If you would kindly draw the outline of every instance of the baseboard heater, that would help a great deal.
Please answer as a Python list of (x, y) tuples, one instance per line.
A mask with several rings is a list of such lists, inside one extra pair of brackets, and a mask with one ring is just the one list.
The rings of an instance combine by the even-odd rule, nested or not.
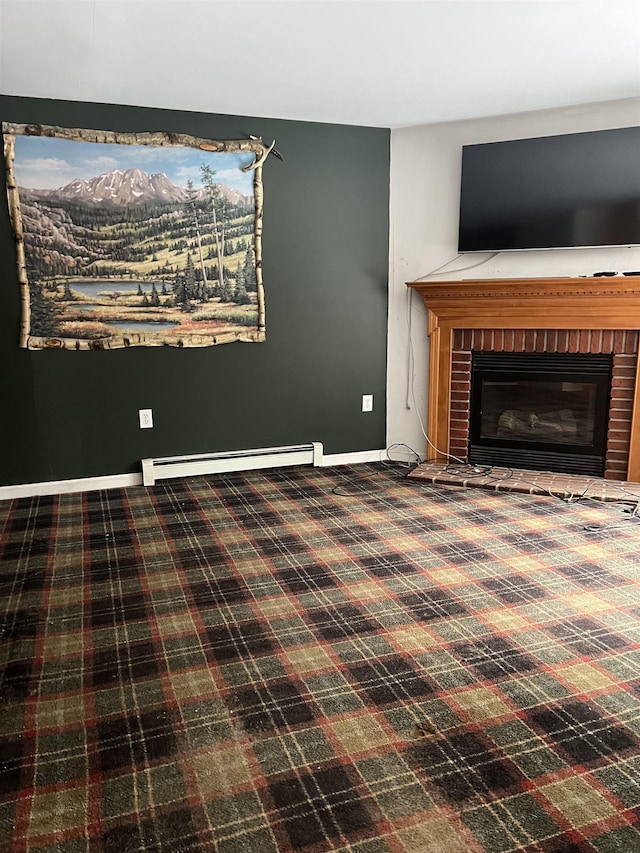
[(278, 467), (309, 464), (322, 466), (323, 446), (319, 441), (307, 444), (211, 453), (142, 459), (143, 485), (152, 486), (159, 480), (180, 477)]

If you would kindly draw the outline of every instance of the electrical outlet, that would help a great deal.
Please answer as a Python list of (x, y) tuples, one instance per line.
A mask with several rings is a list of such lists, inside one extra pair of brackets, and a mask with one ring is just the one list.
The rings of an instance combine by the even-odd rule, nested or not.
[(362, 394), (362, 412), (369, 412), (373, 411), (373, 394)]
[(140, 409), (139, 412), (139, 420), (140, 428), (143, 429), (153, 428), (153, 418), (152, 409)]

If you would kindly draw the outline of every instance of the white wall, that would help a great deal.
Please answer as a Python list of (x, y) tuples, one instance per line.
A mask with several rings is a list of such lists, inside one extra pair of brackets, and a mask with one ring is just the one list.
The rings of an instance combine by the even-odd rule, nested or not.
[[(390, 272), (387, 396), (388, 411), (387, 444), (406, 443), (425, 457), (426, 445), (419, 418), (426, 425), (428, 370), (428, 339), (426, 335), (426, 312), (421, 299), (413, 293), (409, 312), (406, 282), (424, 278), (431, 280), (457, 280), (467, 278), (503, 278), (581, 275), (603, 270), (640, 270), (640, 247), (538, 251), (501, 253), (491, 260), (489, 254), (457, 255), (457, 233), (461, 154), (462, 145), (494, 141), (640, 125), (640, 98), (568, 108), (393, 130), (391, 135)], [(411, 321), (412, 359), (409, 343), (409, 316)], [(444, 264), (444, 269), (433, 275), (428, 274)], [(460, 268), (474, 265), (473, 270)], [(392, 457), (402, 458), (399, 451)]]

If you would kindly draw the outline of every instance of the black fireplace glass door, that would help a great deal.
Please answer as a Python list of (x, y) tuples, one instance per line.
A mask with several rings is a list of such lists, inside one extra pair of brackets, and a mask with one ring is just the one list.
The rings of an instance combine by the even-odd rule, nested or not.
[[(611, 380), (611, 356), (536, 354), (476, 353), (473, 358), (470, 433), (470, 461), (478, 461), (477, 448), (492, 448), (496, 463), (517, 464), (524, 459), (523, 467), (544, 466), (540, 470), (574, 470), (576, 457), (587, 457), (585, 473), (602, 472), (604, 463)], [(563, 455), (568, 460), (563, 468)]]

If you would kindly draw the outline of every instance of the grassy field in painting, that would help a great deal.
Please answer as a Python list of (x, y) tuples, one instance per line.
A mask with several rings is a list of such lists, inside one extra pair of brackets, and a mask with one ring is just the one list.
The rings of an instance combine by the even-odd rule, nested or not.
[[(229, 335), (235, 330), (240, 334), (259, 325), (254, 256), (253, 212), (228, 206), (223, 228), (218, 228), (218, 241), (211, 222), (202, 211), (196, 224), (183, 205), (164, 205), (123, 215), (122, 211), (92, 210), (68, 203), (52, 203), (32, 198), (23, 208), (28, 276), (33, 287), (39, 288), (40, 301), (32, 313), (32, 334), (92, 340), (121, 334), (123, 329), (176, 338), (186, 335)], [(55, 233), (54, 240), (43, 239), (43, 234)], [(222, 251), (222, 275), (218, 260)]]

